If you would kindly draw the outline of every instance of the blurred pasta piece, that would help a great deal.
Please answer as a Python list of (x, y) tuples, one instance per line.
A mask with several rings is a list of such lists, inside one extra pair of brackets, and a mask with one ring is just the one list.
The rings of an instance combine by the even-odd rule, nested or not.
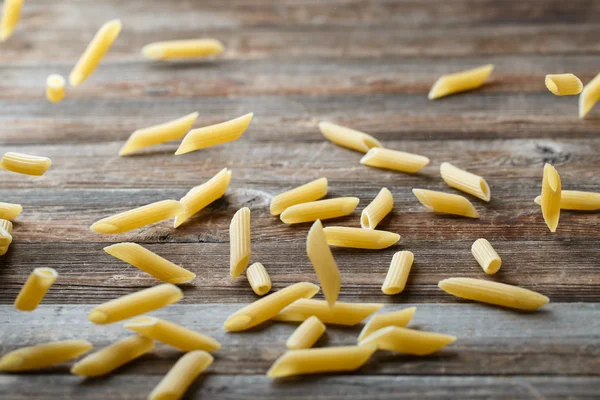
[(215, 39), (205, 38), (200, 39), (179, 40), (156, 42), (145, 45), (142, 49), (142, 53), (146, 58), (154, 60), (185, 59), (201, 58), (219, 54), (224, 51), (224, 45), (219, 41)]
[(353, 129), (348, 128), (328, 122), (319, 122), (319, 128), (322, 134), (330, 141), (340, 146), (364, 153), (368, 152), (370, 148), (379, 147), (377, 148), (383, 147), (379, 141), (370, 135)]

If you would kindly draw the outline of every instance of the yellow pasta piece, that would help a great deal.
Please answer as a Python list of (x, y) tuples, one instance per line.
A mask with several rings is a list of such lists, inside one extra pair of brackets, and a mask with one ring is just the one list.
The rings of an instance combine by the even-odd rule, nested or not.
[[(591, 211), (600, 210), (600, 193), (589, 192), (581, 191), (561, 190), (560, 209), (572, 210)], [(536, 204), (541, 205), (541, 196), (537, 196), (534, 200)]]
[(583, 90), (583, 85), (580, 79), (573, 74), (569, 73), (563, 74), (552, 74), (546, 75), (545, 84), (549, 91), (558, 96), (575, 95), (579, 94)]
[(46, 82), (46, 97), (49, 102), (54, 103), (60, 102), (64, 98), (65, 92), (65, 79), (61, 75), (57, 74), (52, 74), (47, 77)]
[(427, 157), (415, 154), (394, 150), (382, 148), (373, 148), (361, 158), (360, 162), (361, 164), (373, 167), (409, 173), (414, 173), (418, 171), (429, 164), (430, 160)]
[(244, 207), (236, 212), (230, 224), (229, 233), (230, 231), (230, 274), (233, 279), (241, 275), (246, 269), (249, 263), (251, 255), (250, 222), (250, 210), (248, 207)]
[(545, 164), (544, 169), (543, 176), (541, 200), (541, 207), (544, 220), (551, 232), (555, 232), (558, 225), (560, 216), (561, 190), (561, 180), (559, 175), (555, 168), (549, 164)]
[(311, 349), (289, 350), (279, 358), (275, 362), (267, 372), (267, 376), (273, 378), (280, 378), (289, 376), (330, 372), (352, 371), (361, 367), (371, 356), (376, 350), (375, 346), (364, 345), (366, 346), (345, 346), (326, 348)]
[(591, 110), (600, 99), (600, 72), (596, 77), (591, 80), (583, 89), (580, 95), (579, 100), (579, 117), (584, 118)]
[(374, 315), (368, 322), (359, 334), (358, 341), (360, 341), (366, 338), (371, 334), (383, 328), (391, 326), (400, 327), (406, 327), (412, 318), (416, 310), (416, 306), (393, 312)]
[(199, 375), (211, 365), (214, 359), (210, 354), (204, 351), (192, 351), (182, 356), (174, 365), (160, 382), (149, 395), (148, 400), (176, 400), (181, 398), (185, 393), (191, 384), (196, 380)]
[(213, 39), (191, 39), (189, 40), (181, 40), (157, 42), (146, 45), (142, 48), (142, 54), (147, 58), (154, 60), (181, 59), (198, 58), (206, 57), (224, 52), (224, 46), (220, 41)]
[(362, 211), (361, 218), (361, 227), (364, 229), (369, 229), (374, 230), (384, 217), (392, 211), (393, 207), (393, 198), (391, 193), (388, 189), (384, 187), (380, 191), (374, 200)]
[(328, 183), (327, 178), (321, 178), (275, 196), (272, 201), (270, 207), (270, 211), (271, 215), (279, 215), (286, 209), (291, 206), (303, 203), (315, 201), (327, 195), (328, 187)]
[(491, 64), (456, 73), (441, 76), (434, 84), (429, 92), (428, 97), (431, 100), (436, 99), (457, 93), (476, 89), (482, 86), (488, 79), (495, 67)]
[(308, 222), (312, 222), (318, 220), (330, 219), (348, 215), (352, 213), (360, 201), (357, 197), (340, 197), (331, 199), (302, 203), (287, 208), (281, 213), (280, 217), (281, 221), (287, 224), (292, 224)]
[(185, 352), (196, 350), (202, 350), (210, 352), (215, 351), (221, 348), (221, 344), (216, 340), (211, 337), (189, 329), (171, 322), (157, 318), (148, 316), (143, 316), (134, 319), (124, 324), (125, 328), (144, 336), (176, 348)]
[(35, 370), (55, 365), (77, 357), (87, 352), (93, 348), (92, 344), (85, 340), (68, 340), (64, 341), (53, 342), (29, 347), (24, 347), (11, 352), (3, 356), (0, 360), (0, 371), (7, 372), (18, 372), (22, 371)]
[(400, 240), (400, 235), (392, 232), (377, 230), (369, 230), (360, 228), (342, 227), (335, 226), (323, 228), (324, 230), (328, 245), (353, 248), (372, 249), (383, 249), (392, 246)]
[(231, 179), (232, 172), (225, 167), (208, 181), (189, 190), (189, 192), (179, 201), (187, 207), (187, 211), (181, 215), (177, 216), (174, 223), (174, 227), (176, 228), (210, 204), (223, 196), (228, 189)]
[(98, 324), (109, 324), (140, 315), (166, 306), (177, 302), (183, 298), (183, 293), (177, 286), (170, 284), (162, 284), (157, 286), (141, 290), (134, 293), (117, 298), (99, 305), (92, 310), (88, 315), (88, 319), (92, 322)]
[(486, 274), (495, 274), (500, 268), (502, 263), (501, 259), (490, 243), (485, 239), (478, 239), (472, 244), (471, 251), (473, 255)]
[(404, 290), (414, 259), (413, 253), (409, 251), (401, 251), (396, 253), (395, 253), (390, 264), (386, 277), (382, 286), (382, 292), (388, 295), (394, 295), (400, 293)]
[(89, 229), (102, 234), (115, 234), (122, 233), (148, 225), (149, 225), (184, 214), (187, 210), (185, 205), (175, 200), (164, 200), (117, 214), (103, 219), (93, 224)]
[(257, 295), (262, 296), (269, 292), (272, 286), (271, 280), (264, 266), (261, 263), (257, 262), (250, 266), (247, 270), (247, 278), (253, 290)]
[(4, 155), (0, 161), (0, 166), (6, 170), (17, 173), (26, 175), (39, 176), (43, 175), (49, 168), (51, 164), (51, 160), (49, 158), (29, 155), (20, 153), (9, 152)]
[(4, 255), (7, 253), (9, 246), (12, 241), (13, 223), (8, 220), (4, 219), (0, 219), (0, 235), (1, 237), (3, 235), (3, 231), (7, 233), (11, 238), (10, 243), (6, 244), (7, 245), (0, 245), (0, 256)]
[(126, 243), (120, 243), (105, 247), (104, 251), (113, 256), (136, 267), (158, 279), (168, 283), (179, 284), (192, 281), (197, 275), (163, 258), (138, 244), (125, 242)]
[(420, 189), (412, 189), (413, 193), (422, 204), (424, 206), (431, 211), (456, 215), (472, 218), (479, 218), (479, 215), (469, 200), (462, 196), (435, 191)]
[(23, 207), (19, 204), (12, 203), (0, 202), (0, 217), (1, 219), (12, 220), (18, 216), (22, 211)]
[(457, 297), (501, 306), (523, 310), (536, 310), (549, 302), (549, 298), (536, 292), (526, 289), (502, 283), (470, 278), (449, 278), (439, 282), (438, 286), (444, 291)]
[(77, 63), (72, 70), (69, 76), (69, 82), (72, 86), (76, 86), (84, 82), (94, 71), (102, 59), (108, 51), (120, 33), (122, 25), (120, 20), (116, 19), (107, 22), (100, 28), (83, 53)]
[(4, 220), (0, 220), (0, 247), (8, 247), (11, 243), (13, 238), (12, 237), (11, 233), (4, 227), (4, 223), (1, 221), (6, 221), (10, 224), (10, 221)]
[(479, 176), (460, 169), (447, 162), (443, 162), (440, 167), (440, 172), (443, 179), (449, 186), (456, 189), (472, 195), (484, 201), (489, 202), (491, 198), (491, 194), (490, 189), (487, 183), (483, 178)]
[(383, 307), (383, 304), (375, 303), (354, 303), (336, 302), (331, 309), (328, 303), (322, 300), (304, 299), (299, 299), (291, 304), (276, 315), (272, 320), (287, 322), (298, 322), (303, 321), (311, 316), (315, 316), (324, 323), (351, 326), (358, 324), (363, 320)]
[(185, 154), (193, 151), (233, 141), (239, 139), (248, 127), (253, 117), (253, 113), (249, 113), (240, 117), (221, 123), (201, 128), (191, 130), (185, 137), (175, 153), (177, 155)]
[(58, 274), (53, 268), (36, 268), (29, 276), (27, 281), (19, 293), (14, 304), (17, 309), (21, 311), (34, 311), (43, 299), (51, 285), (56, 281)]
[(322, 226), (321, 221), (317, 219), (312, 226), (307, 236), (307, 254), (318, 278), (319, 279), (324, 296), (330, 307), (333, 307), (338, 297), (341, 285), (341, 278), (339, 270), (327, 242), (327, 238)]
[(359, 346), (370, 345), (376, 345), (377, 349), (397, 352), (414, 355), (427, 355), (433, 353), (450, 344), (456, 341), (456, 337), (449, 335), (422, 331), (401, 327), (393, 326), (389, 326), (376, 331), (363, 340), (359, 342)]
[(146, 337), (135, 335), (126, 338), (112, 344), (95, 353), (87, 356), (83, 359), (73, 365), (70, 372), (73, 374), (86, 377), (95, 377), (105, 375), (154, 349), (154, 341)]
[(299, 325), (298, 327), (287, 340), (286, 345), (289, 349), (294, 350), (311, 348), (326, 331), (326, 327), (316, 316), (311, 316)]
[(10, 37), (13, 33), (19, 21), (23, 0), (4, 0), (2, 15), (0, 22), (0, 41), (4, 41)]
[(319, 290), (318, 286), (308, 282), (300, 282), (270, 294), (244, 307), (233, 314), (226, 320), (223, 327), (227, 331), (241, 331), (251, 328), (276, 316), (279, 312), (292, 303), (299, 299), (313, 297)]
[(372, 148), (379, 148), (383, 147), (379, 141), (370, 135), (365, 133), (328, 122), (319, 122), (319, 128), (322, 134), (330, 141), (340, 146), (364, 153), (368, 152)]
[(119, 152), (119, 156), (125, 156), (133, 153), (141, 149), (180, 139), (189, 132), (192, 126), (200, 113), (194, 112), (183, 117), (160, 124), (136, 130), (130, 136)]

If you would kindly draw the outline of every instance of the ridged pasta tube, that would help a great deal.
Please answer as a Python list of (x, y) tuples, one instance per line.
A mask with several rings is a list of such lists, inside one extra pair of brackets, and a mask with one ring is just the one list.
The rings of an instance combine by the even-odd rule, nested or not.
[(157, 42), (146, 45), (142, 48), (142, 54), (147, 58), (154, 60), (183, 59), (200, 58), (222, 53), (224, 49), (224, 45), (216, 39), (205, 38), (199, 39), (180, 40)]
[(43, 175), (49, 168), (51, 164), (51, 160), (49, 158), (29, 155), (20, 153), (9, 152), (4, 155), (0, 161), (0, 166), (6, 170), (17, 173), (26, 175), (39, 176)]
[(87, 352), (93, 348), (92, 344), (85, 340), (67, 340), (47, 343), (18, 349), (7, 354), (0, 358), (0, 371), (7, 372), (16, 372), (36, 370), (62, 363), (77, 357)]
[(470, 201), (463, 196), (422, 189), (412, 189), (413, 193), (421, 203), (424, 206), (431, 211), (468, 217), (471, 218), (479, 218), (479, 215)]
[(208, 181), (189, 190), (187, 194), (179, 201), (186, 206), (187, 210), (185, 213), (179, 215), (175, 218), (174, 227), (178, 227), (210, 204), (223, 196), (227, 190), (230, 184), (232, 174), (231, 170), (224, 168), (209, 180)]
[(122, 233), (148, 225), (152, 224), (181, 215), (188, 210), (185, 205), (175, 200), (165, 200), (146, 205), (141, 207), (130, 210), (105, 218), (93, 224), (90, 229), (98, 233), (105, 234), (115, 234)]
[(293, 350), (311, 348), (326, 331), (326, 327), (316, 316), (311, 316), (299, 325), (295, 331), (291, 334), (286, 343), (287, 349)]
[(359, 334), (358, 341), (360, 341), (366, 338), (371, 334), (378, 330), (389, 326), (404, 327), (410, 322), (416, 310), (416, 306), (393, 312), (377, 314), (370, 319)]
[(273, 198), (270, 207), (270, 211), (271, 215), (279, 215), (289, 207), (299, 204), (318, 200), (327, 195), (328, 187), (328, 182), (326, 178), (320, 178), (306, 184), (285, 192), (279, 194)]
[(14, 304), (17, 309), (21, 311), (34, 311), (43, 299), (49, 289), (54, 283), (59, 275), (53, 268), (36, 268), (29, 276), (25, 284), (19, 293)]
[(491, 198), (491, 194), (489, 186), (483, 178), (479, 176), (458, 168), (451, 164), (446, 162), (443, 162), (440, 167), (440, 172), (443, 179), (449, 186), (456, 189), (472, 195), (484, 201), (489, 202)]
[(192, 351), (182, 356), (169, 371), (165, 376), (149, 395), (148, 400), (176, 400), (182, 398), (189, 387), (197, 378), (197, 377), (211, 365), (214, 359), (210, 354), (204, 351)]
[(218, 124), (196, 129), (190, 130), (181, 143), (174, 155), (184, 154), (201, 149), (233, 141), (239, 139), (248, 127), (253, 117), (253, 113), (249, 113), (240, 117)]
[(383, 147), (379, 141), (370, 135), (353, 129), (348, 128), (328, 122), (319, 122), (319, 128), (322, 134), (330, 141), (342, 147), (364, 153), (368, 152), (370, 148), (379, 147)]
[(313, 222), (317, 220), (322, 220), (336, 218), (348, 215), (352, 213), (360, 201), (357, 197), (341, 197), (324, 200), (321, 200), (299, 204), (287, 208), (280, 215), (281, 221), (287, 224), (292, 224), (309, 222)]
[(390, 191), (384, 187), (380, 191), (376, 197), (361, 213), (361, 227), (364, 229), (369, 229), (374, 230), (379, 223), (393, 210), (393, 197)]
[(441, 76), (433, 85), (428, 95), (429, 100), (433, 100), (453, 94), (476, 89), (482, 86), (488, 79), (494, 69), (494, 65), (490, 64), (480, 67), (456, 73), (449, 74)]
[(303, 321), (311, 316), (315, 316), (324, 323), (342, 325), (352, 326), (357, 324), (383, 307), (383, 304), (375, 303), (347, 303), (337, 301), (331, 309), (326, 301), (302, 298), (292, 303), (276, 315), (272, 320), (288, 322), (298, 322)]
[(360, 163), (368, 166), (385, 169), (408, 173), (413, 173), (417, 172), (429, 164), (430, 160), (424, 156), (400, 151), (383, 148), (373, 148), (361, 158)]
[(549, 91), (558, 96), (577, 95), (582, 91), (583, 85), (580, 79), (573, 74), (569, 73), (563, 74), (552, 74), (546, 75), (545, 84)]
[(541, 201), (541, 207), (544, 220), (551, 232), (555, 232), (559, 223), (561, 204), (561, 180), (559, 175), (555, 168), (549, 164), (545, 164), (543, 174)]
[(414, 259), (413, 253), (409, 251), (402, 251), (395, 253), (390, 264), (386, 277), (382, 286), (382, 292), (388, 295), (394, 295), (402, 292), (404, 289), (410, 273)]
[(374, 332), (363, 340), (359, 342), (359, 346), (370, 345), (376, 345), (378, 349), (398, 352), (407, 354), (418, 355), (427, 355), (433, 353), (450, 344), (456, 341), (456, 337), (449, 335), (422, 331), (401, 327), (393, 326), (389, 326)]

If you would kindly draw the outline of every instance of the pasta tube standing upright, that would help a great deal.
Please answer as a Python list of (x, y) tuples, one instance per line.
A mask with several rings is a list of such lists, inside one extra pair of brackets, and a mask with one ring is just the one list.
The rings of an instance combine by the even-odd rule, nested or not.
[(485, 239), (478, 239), (472, 244), (471, 251), (473, 255), (486, 274), (495, 274), (500, 268), (502, 263), (501, 259), (490, 243)]
[(541, 207), (544, 220), (551, 232), (555, 232), (558, 225), (560, 216), (561, 190), (561, 180), (559, 175), (555, 168), (549, 164), (545, 164), (544, 169), (543, 176), (541, 200)]
[(383, 147), (379, 141), (370, 135), (365, 133), (328, 122), (319, 122), (319, 128), (322, 134), (330, 141), (342, 147), (364, 153), (368, 152), (372, 148), (376, 147), (379, 148)]
[(189, 190), (189, 191), (184, 197), (180, 199), (180, 202), (185, 205), (187, 209), (185, 213), (179, 215), (175, 218), (174, 227), (178, 227), (190, 218), (199, 212), (210, 204), (223, 196), (228, 189), (231, 179), (232, 174), (231, 170), (224, 168), (209, 180), (208, 181)]
[(46, 97), (49, 102), (54, 103), (60, 102), (64, 98), (65, 92), (65, 79), (61, 75), (57, 74), (52, 74), (47, 77), (46, 82)]
[(230, 224), (229, 233), (230, 231), (230, 274), (232, 278), (236, 278), (242, 274), (246, 269), (249, 263), (251, 255), (250, 224), (250, 210), (248, 207), (244, 207), (236, 212)]
[(23, 0), (4, 0), (2, 15), (0, 22), (0, 41), (4, 41), (10, 37), (13, 33), (19, 21), (20, 17), (21, 9), (23, 4)]
[(479, 218), (479, 215), (469, 200), (462, 196), (435, 191), (420, 189), (412, 189), (413, 193), (421, 203), (424, 206), (431, 211), (456, 215), (472, 218)]
[(187, 209), (185, 205), (175, 200), (164, 200), (117, 214), (103, 219), (93, 224), (89, 229), (102, 234), (115, 234), (122, 233), (148, 225), (172, 218), (185, 213)]
[(261, 263), (258, 262), (251, 265), (247, 270), (247, 278), (255, 294), (262, 296), (269, 292), (272, 286), (271, 280), (268, 273), (265, 268)]
[(579, 100), (579, 117), (584, 118), (591, 110), (600, 99), (600, 72), (596, 77), (591, 80), (583, 89), (580, 95)]
[(49, 158), (29, 155), (20, 153), (9, 152), (4, 155), (0, 161), (0, 166), (6, 170), (17, 173), (22, 174), (36, 176), (41, 176), (48, 170), (51, 164), (51, 160)]
[(182, 356), (174, 365), (150, 394), (148, 400), (176, 400), (181, 398), (185, 393), (191, 384), (196, 380), (199, 375), (211, 365), (214, 359), (210, 354), (204, 351), (191, 351)]
[(440, 172), (443, 179), (449, 186), (456, 189), (472, 195), (484, 201), (489, 202), (491, 198), (491, 194), (490, 189), (487, 183), (483, 178), (479, 176), (460, 169), (449, 163), (445, 162), (440, 165)]
[(19, 293), (14, 304), (17, 309), (21, 311), (32, 311), (36, 309), (46, 294), (51, 285), (56, 281), (58, 274), (53, 268), (36, 268), (29, 276), (27, 281)]
[(275, 196), (272, 201), (270, 207), (270, 211), (271, 215), (279, 215), (289, 207), (299, 204), (318, 200), (327, 195), (328, 187), (328, 183), (327, 178), (321, 178)]
[(319, 279), (324, 296), (330, 308), (334, 306), (340, 290), (341, 282), (341, 276), (328, 244), (326, 235), (324, 231), (320, 220), (316, 220), (310, 229), (307, 238), (307, 254)]
[(393, 207), (393, 198), (391, 193), (388, 189), (384, 187), (380, 191), (376, 197), (361, 213), (361, 227), (364, 229), (369, 229), (374, 230), (384, 217), (392, 211)]
[(406, 327), (416, 311), (416, 306), (393, 312), (374, 315), (368, 322), (360, 333), (358, 339), (360, 341), (366, 338), (371, 334), (382, 328), (390, 326), (402, 327)]
[(53, 342), (29, 347), (24, 347), (11, 352), (0, 358), (0, 371), (7, 372), (18, 372), (22, 371), (35, 370), (55, 365), (77, 357), (87, 352), (93, 348), (92, 344), (85, 340), (66, 340), (64, 341)]
[(394, 295), (400, 293), (404, 290), (414, 259), (413, 253), (409, 251), (401, 251), (394, 254), (389, 269), (382, 287), (382, 292), (388, 295)]
[(196, 129), (192, 129), (184, 138), (174, 155), (179, 155), (184, 154), (201, 149), (233, 141), (238, 140), (247, 129), (253, 117), (253, 113), (249, 113), (240, 117), (218, 124)]
[(208, 39), (199, 39), (181, 40), (157, 42), (146, 45), (142, 48), (142, 54), (147, 58), (154, 60), (181, 59), (198, 58), (206, 57), (222, 53), (224, 49), (224, 45), (218, 40), (206, 38)]
[(433, 100), (453, 94), (476, 89), (482, 86), (488, 79), (494, 69), (494, 65), (489, 64), (480, 67), (456, 73), (441, 76), (433, 85), (428, 95), (429, 100)]

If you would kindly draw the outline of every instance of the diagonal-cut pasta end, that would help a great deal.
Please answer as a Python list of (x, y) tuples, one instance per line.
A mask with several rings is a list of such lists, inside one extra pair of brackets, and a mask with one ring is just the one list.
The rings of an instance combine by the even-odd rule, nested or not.
[(190, 271), (186, 270), (181, 276), (175, 277), (168, 279), (168, 283), (175, 284), (180, 284), (189, 282), (195, 279), (196, 278), (196, 274)]
[(434, 211), (433, 207), (429, 201), (425, 193), (422, 189), (412, 189), (413, 194), (414, 194), (424, 207), (425, 207), (430, 211)]
[(113, 234), (118, 232), (118, 227), (112, 224), (101, 221), (99, 221), (95, 223), (89, 228), (93, 231), (103, 234)]
[(245, 315), (231, 315), (225, 322), (223, 326), (224, 330), (233, 332), (234, 331), (240, 331), (245, 329), (249, 325), (252, 320), (251, 316)]
[(88, 318), (88, 320), (96, 324), (105, 324), (108, 319), (108, 317), (104, 312), (97, 310), (93, 310), (89, 313)]
[(536, 205), (541, 205), (541, 196), (536, 196), (535, 200), (534, 198), (534, 203), (538, 204)]
[(129, 155), (133, 153), (141, 148), (143, 148), (135, 144), (138, 140), (138, 139), (135, 135), (135, 131), (121, 148), (119, 151), (118, 155), (122, 157), (125, 156)]
[(428, 99), (430, 100), (434, 100), (445, 96), (446, 91), (444, 87), (444, 84), (446, 80), (446, 76), (441, 76), (443, 77), (438, 78), (430, 90), (428, 94)]
[(15, 354), (8, 354), (0, 359), (0, 371), (7, 371), (7, 372), (11, 371), (18, 370), (20, 366), (24, 363), (24, 359), (20, 356)]
[(378, 242), (379, 248), (387, 248), (395, 244), (401, 239), (401, 235), (391, 232), (385, 232), (385, 235), (381, 237), (381, 238)]
[(147, 327), (156, 325), (159, 321), (158, 318), (149, 316), (142, 316), (133, 319), (129, 321), (124, 324), (124, 328), (134, 330), (139, 327)]
[(163, 46), (160, 45), (156, 43), (151, 43), (153, 44), (146, 45), (142, 48), (141, 52), (143, 56), (149, 59), (155, 60), (159, 60), (164, 57), (164, 55)]

